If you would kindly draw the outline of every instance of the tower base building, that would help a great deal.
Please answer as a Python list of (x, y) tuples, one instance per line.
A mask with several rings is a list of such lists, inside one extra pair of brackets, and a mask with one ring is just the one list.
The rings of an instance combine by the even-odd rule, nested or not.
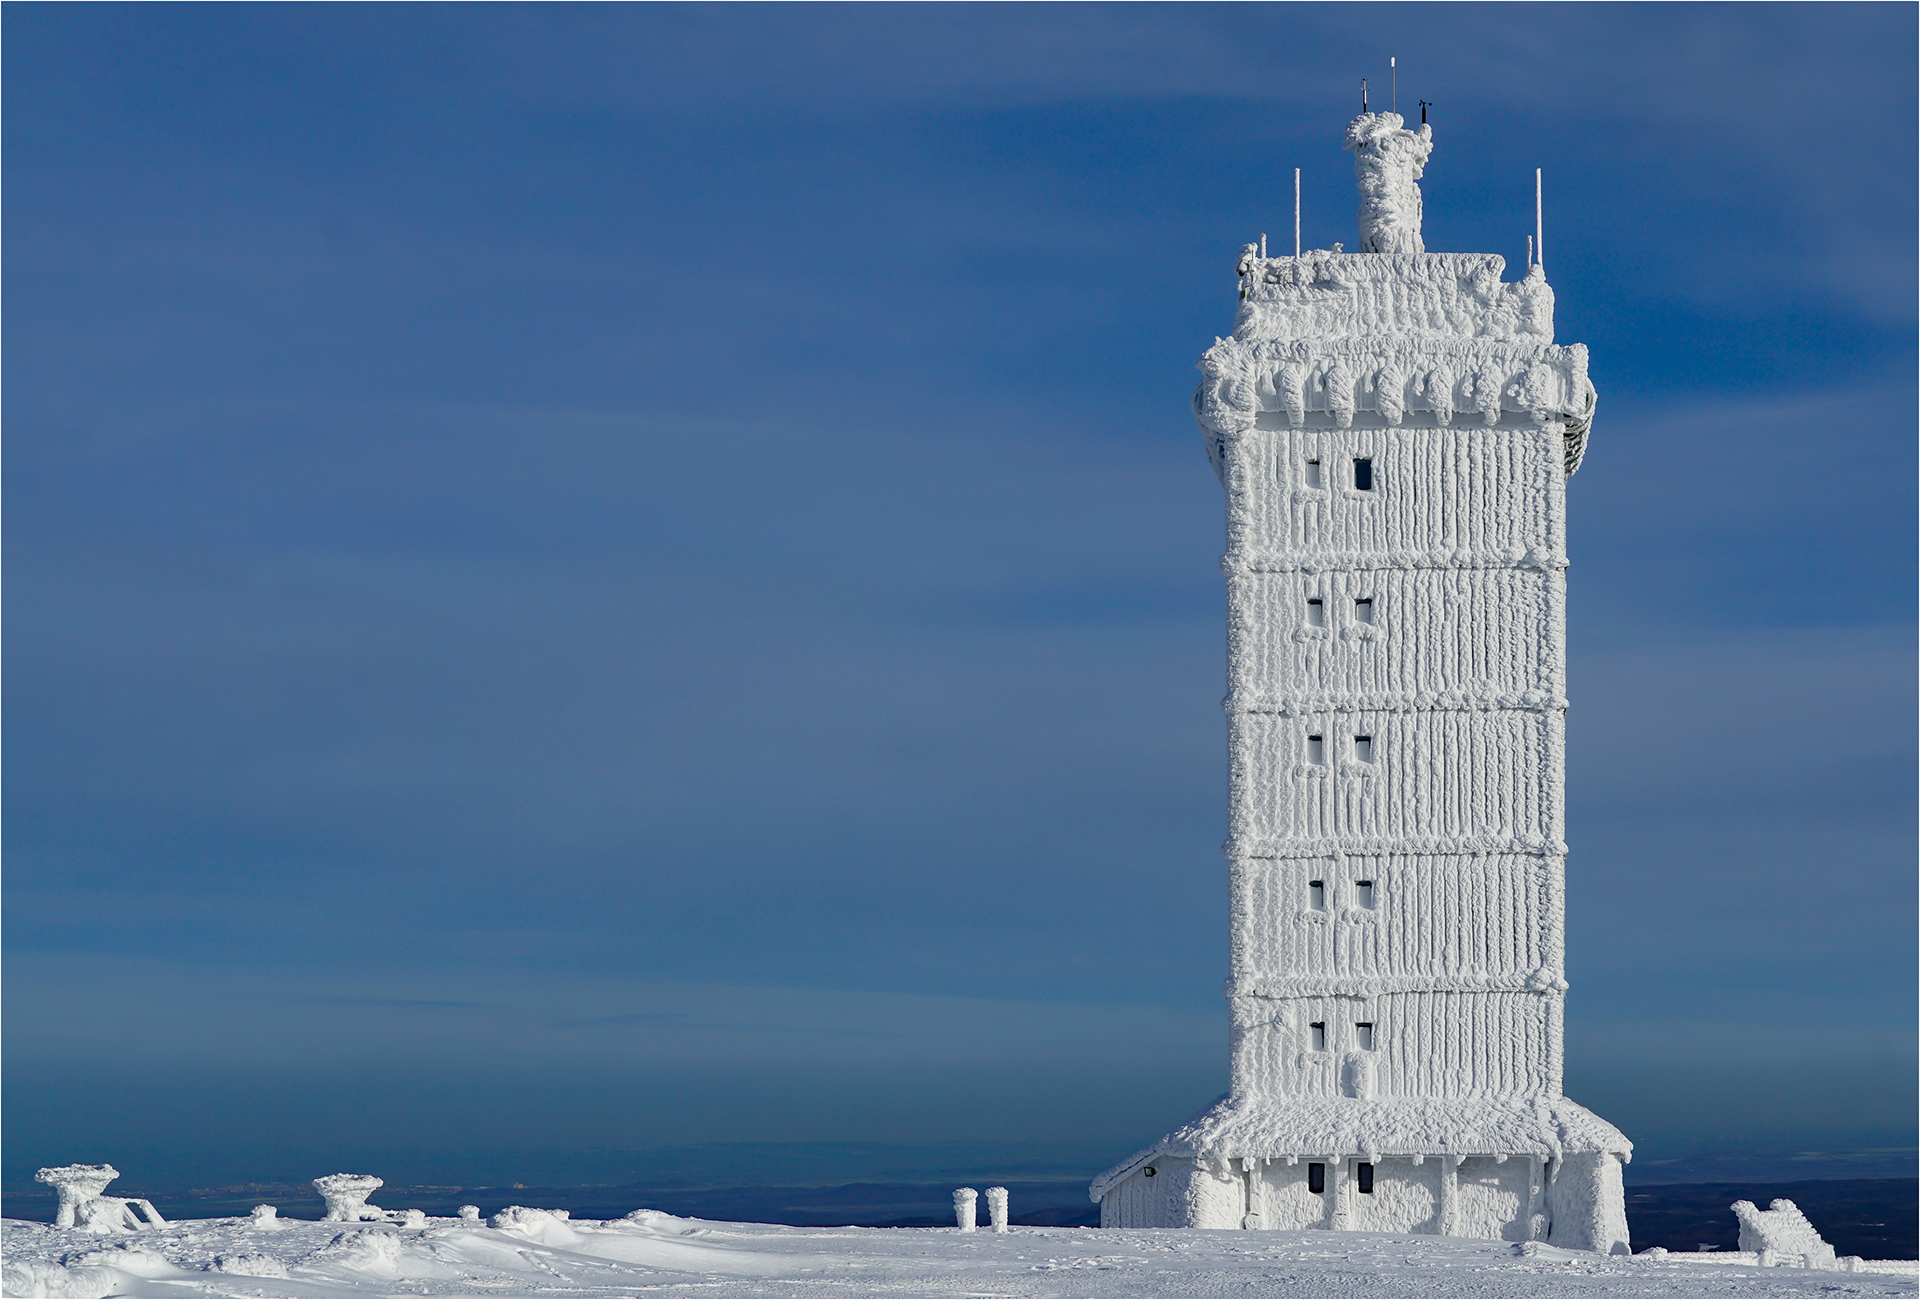
[(1365, 114), (1347, 130), (1361, 182), (1361, 249), (1268, 258), (1254, 245), (1242, 252), (1236, 329), (1206, 352), (1194, 408), (1227, 501), (1229, 796), (1231, 1092), (1195, 1119), (1094, 1181), (1103, 1226), (1368, 1230), (1495, 1238), (1611, 1253), (1628, 1251), (1621, 1172), (1632, 1145), (1612, 1126), (1562, 1096), (1566, 482), (1583, 457), (1595, 403), (1584, 346), (1553, 343), (1553, 295), (1537, 262), (1509, 283), (1501, 256), (1424, 252), (1417, 184), (1433, 138), (1391, 114)]

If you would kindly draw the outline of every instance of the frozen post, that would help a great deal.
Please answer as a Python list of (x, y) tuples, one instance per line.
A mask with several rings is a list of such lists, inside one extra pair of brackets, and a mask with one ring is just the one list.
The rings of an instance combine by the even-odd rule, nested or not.
[(991, 1226), (994, 1233), (1003, 1234), (1008, 1231), (1008, 1193), (1006, 1188), (998, 1186), (988, 1188), (986, 1192)]
[(40, 1168), (34, 1180), (53, 1186), (59, 1198), (54, 1226), (69, 1229), (78, 1227), (91, 1232), (107, 1232), (139, 1228), (143, 1225), (132, 1207), (138, 1207), (151, 1225), (162, 1226), (166, 1223), (149, 1201), (139, 1198), (106, 1197), (102, 1194), (107, 1184), (120, 1176), (110, 1164)]
[(463, 1205), (458, 1208), (458, 1216), (462, 1221), (471, 1222), (478, 1222), (481, 1217), (479, 1207), (472, 1205)]
[(1301, 255), (1301, 173), (1299, 168), (1294, 168), (1294, 223), (1295, 245), (1294, 255), (1296, 259)]
[(277, 1217), (277, 1206), (262, 1204), (253, 1207), (249, 1226), (256, 1229), (276, 1229), (281, 1226), (280, 1222)]
[(385, 1221), (386, 1213), (377, 1207), (366, 1204), (368, 1195), (383, 1185), (383, 1180), (372, 1176), (338, 1173), (313, 1179), (313, 1184), (323, 1197), (326, 1207), (325, 1222)]
[(954, 1190), (953, 1201), (958, 1230), (962, 1232), (973, 1232), (976, 1228), (976, 1207), (977, 1191), (968, 1186)]
[(1391, 112), (1379, 114), (1364, 113), (1349, 125), (1342, 147), (1355, 154), (1355, 170), (1361, 197), (1359, 212), (1360, 253), (1425, 253), (1421, 232), (1422, 198), (1418, 184), (1434, 144), (1431, 128), (1423, 123), (1417, 131), (1406, 129), (1400, 115)]
[(1534, 264), (1539, 265), (1544, 271), (1542, 184), (1542, 169), (1536, 168), (1536, 228), (1533, 246)]

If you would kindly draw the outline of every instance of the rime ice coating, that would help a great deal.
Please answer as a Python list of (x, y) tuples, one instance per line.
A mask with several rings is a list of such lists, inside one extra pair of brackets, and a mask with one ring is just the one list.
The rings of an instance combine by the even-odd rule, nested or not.
[(90, 1165), (75, 1164), (61, 1167), (43, 1167), (36, 1172), (35, 1180), (54, 1188), (58, 1197), (55, 1226), (97, 1233), (138, 1230), (147, 1225), (164, 1226), (165, 1221), (148, 1199), (104, 1196), (105, 1187), (120, 1176), (118, 1170), (108, 1164)]
[(1421, 231), (1422, 197), (1417, 184), (1432, 149), (1432, 129), (1424, 122), (1417, 131), (1405, 129), (1401, 115), (1391, 113), (1364, 113), (1349, 124), (1342, 147), (1355, 153), (1355, 171), (1361, 198), (1359, 210), (1360, 250), (1364, 253), (1424, 253)]
[(1432, 140), (1389, 114), (1363, 114), (1349, 129), (1361, 194), (1361, 253), (1317, 251), (1273, 259), (1243, 248), (1235, 332), (1206, 350), (1193, 409), (1225, 496), (1228, 660), (1231, 1093), (1194, 1120), (1094, 1182), (1104, 1225), (1349, 1229), (1501, 1237), (1613, 1253), (1628, 1247), (1620, 1169), (1632, 1147), (1618, 1131), (1561, 1095), (1563, 997), (1566, 482), (1583, 457), (1596, 400), (1584, 347), (1554, 344), (1554, 295), (1538, 266), (1510, 284), (1499, 256), (1423, 252), (1418, 185)]
[(367, 1203), (368, 1197), (385, 1183), (375, 1176), (336, 1173), (311, 1180), (321, 1195), (326, 1207), (325, 1220), (335, 1222), (383, 1221), (387, 1217), (384, 1211)]

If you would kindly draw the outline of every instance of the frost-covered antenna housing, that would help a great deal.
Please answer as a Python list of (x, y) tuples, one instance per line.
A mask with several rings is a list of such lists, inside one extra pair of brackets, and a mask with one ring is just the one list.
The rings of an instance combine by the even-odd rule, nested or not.
[(1231, 1092), (1202, 1114), (1093, 1182), (1104, 1226), (1350, 1229), (1503, 1238), (1615, 1253), (1628, 1250), (1621, 1169), (1632, 1148), (1618, 1130), (1562, 1095), (1566, 487), (1584, 452), (1596, 400), (1584, 346), (1554, 343), (1553, 294), (1537, 261), (1510, 283), (1499, 255), (1424, 252), (1419, 182), (1433, 146), (1432, 127), (1366, 111), (1346, 128), (1360, 189), (1360, 253), (1320, 249), (1274, 259), (1243, 248), (1235, 330), (1204, 353), (1194, 407), (1209, 457), (1225, 488), (1228, 650)]

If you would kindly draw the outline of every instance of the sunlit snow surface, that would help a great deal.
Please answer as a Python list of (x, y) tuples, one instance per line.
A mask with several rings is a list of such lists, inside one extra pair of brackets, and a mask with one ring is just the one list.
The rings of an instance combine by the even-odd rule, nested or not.
[(2, 1220), (6, 1295), (344, 1297), (422, 1295), (598, 1296), (1611, 1296), (1912, 1296), (1916, 1289), (1912, 1274), (1850, 1274), (1587, 1255), (1535, 1245), (1363, 1233), (1015, 1228), (1005, 1236), (943, 1229), (799, 1228), (689, 1220), (644, 1210), (615, 1221), (572, 1221), (525, 1209), (498, 1217), (504, 1225), (430, 1218), (421, 1229), (284, 1220), (267, 1229), (246, 1218), (192, 1220), (105, 1238), (24, 1221)]

